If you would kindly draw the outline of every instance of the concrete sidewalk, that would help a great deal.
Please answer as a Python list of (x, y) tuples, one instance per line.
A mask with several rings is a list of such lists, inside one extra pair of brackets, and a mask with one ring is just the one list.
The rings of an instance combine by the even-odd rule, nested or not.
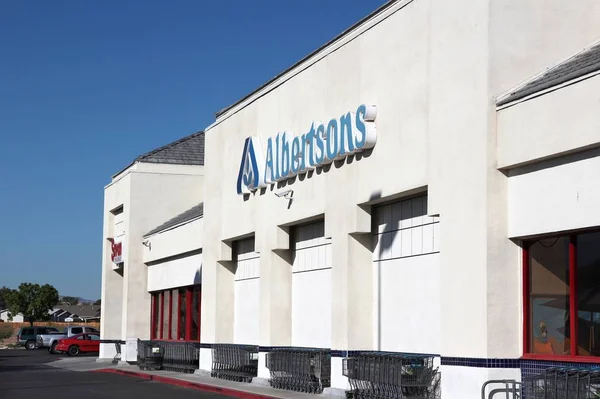
[(299, 399), (332, 398), (331, 394), (324, 393), (319, 395), (299, 393), (271, 388), (267, 383), (241, 383), (214, 378), (197, 374), (187, 374), (165, 371), (143, 371), (134, 365), (114, 365), (110, 363), (98, 363), (94, 357), (69, 357), (58, 359), (46, 365), (49, 366), (72, 371), (114, 373), (128, 376), (177, 386), (200, 391), (209, 392), (242, 399)]
[(60, 356), (50, 362), (45, 364), (45, 365), (56, 368), (63, 369), (70, 371), (82, 372), (93, 371), (106, 368), (113, 365), (109, 363), (100, 363), (96, 362), (96, 357), (87, 356), (73, 357), (64, 357)]
[(299, 393), (290, 391), (275, 389), (267, 385), (252, 383), (242, 383), (224, 380), (196, 374), (185, 374), (166, 371), (141, 371), (137, 366), (129, 365), (119, 365), (113, 367), (96, 370), (98, 372), (116, 373), (149, 380), (175, 385), (182, 387), (221, 394), (226, 396), (235, 397), (243, 399), (286, 399), (331, 398), (330, 395), (323, 394), (319, 395)]

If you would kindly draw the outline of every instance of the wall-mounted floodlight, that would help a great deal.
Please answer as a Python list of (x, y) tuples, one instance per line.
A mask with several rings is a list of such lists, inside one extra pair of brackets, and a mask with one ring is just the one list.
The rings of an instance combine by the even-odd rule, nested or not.
[(286, 199), (291, 200), (293, 195), (293, 190), (290, 189), (288, 190), (276, 193), (275, 194), (277, 197), (282, 198), (282, 197)]
[(293, 190), (290, 189), (288, 190), (276, 193), (274, 194), (279, 198), (284, 198), (288, 200), (288, 209), (290, 208), (293, 201)]

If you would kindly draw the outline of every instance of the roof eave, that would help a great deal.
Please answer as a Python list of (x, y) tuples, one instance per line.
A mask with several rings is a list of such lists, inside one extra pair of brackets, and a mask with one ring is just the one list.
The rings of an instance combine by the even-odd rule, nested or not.
[(145, 238), (149, 238), (156, 235), (172, 230), (203, 218), (204, 215), (201, 215), (188, 220), (182, 222), (172, 226), (170, 226), (160, 230), (152, 230), (148, 233), (147, 233), (141, 237)]
[(556, 82), (546, 84), (532, 90), (514, 95), (531, 83), (541, 78), (548, 73), (557, 69), (564, 65), (569, 63), (573, 60), (600, 45), (600, 40), (596, 40), (576, 52), (554, 64), (544, 70), (537, 73), (505, 91), (496, 97), (496, 107), (501, 108), (507, 107), (515, 103), (520, 102), (535, 96), (540, 93), (545, 93), (556, 89), (579, 81), (591, 76), (597, 74), (598, 68), (576, 70), (572, 71), (570, 75)]

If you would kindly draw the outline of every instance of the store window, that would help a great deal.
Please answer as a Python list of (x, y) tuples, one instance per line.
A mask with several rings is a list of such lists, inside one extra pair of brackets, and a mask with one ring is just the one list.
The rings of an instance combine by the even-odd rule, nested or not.
[(524, 300), (526, 312), (525, 317), (525, 353), (532, 355), (558, 357), (600, 357), (600, 232), (563, 235), (556, 237), (524, 241), (524, 280), (527, 291)]
[(183, 287), (152, 293), (151, 302), (151, 339), (160, 340), (175, 340), (196, 341), (200, 341), (200, 330), (199, 325), (200, 316), (201, 286), (191, 286), (189, 287)]

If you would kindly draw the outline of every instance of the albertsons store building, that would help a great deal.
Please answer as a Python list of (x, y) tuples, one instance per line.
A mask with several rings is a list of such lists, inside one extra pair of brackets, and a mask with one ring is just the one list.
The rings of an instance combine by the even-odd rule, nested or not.
[[(306, 348), (327, 348), (331, 356), (330, 386), (334, 391), (353, 388), (353, 378), (364, 379), (369, 370), (383, 370), (382, 353), (388, 362), (419, 358), (438, 367), (442, 398), (480, 398), (482, 383), (492, 379), (520, 379), (548, 367), (600, 362), (600, 232), (600, 48), (593, 43), (600, 37), (600, 4), (596, 1), (562, 2), (393, 0), (241, 100), (218, 113), (215, 123), (205, 130), (203, 242), (200, 369), (214, 369), (211, 348), (224, 343), (260, 345), (258, 378), (271, 378), (278, 367)], [(285, 380), (280, 372), (281, 387), (291, 387), (298, 382)]]

